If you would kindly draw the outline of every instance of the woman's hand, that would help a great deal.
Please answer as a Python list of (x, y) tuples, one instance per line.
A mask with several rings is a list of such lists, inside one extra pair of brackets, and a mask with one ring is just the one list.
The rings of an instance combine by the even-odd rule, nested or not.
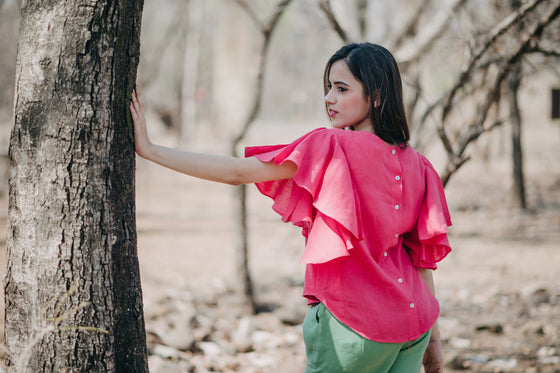
[(439, 329), (437, 323), (432, 329), (432, 333), (430, 337), (430, 340), (424, 355), (423, 361), (424, 369), (426, 373), (443, 373), (443, 361), (440, 338)]
[(146, 126), (144, 113), (144, 109), (141, 91), (138, 86), (132, 93), (132, 101), (130, 105), (130, 109), (134, 125), (135, 148), (137, 153), (141, 156), (145, 158), (152, 146), (152, 144), (149, 139)]

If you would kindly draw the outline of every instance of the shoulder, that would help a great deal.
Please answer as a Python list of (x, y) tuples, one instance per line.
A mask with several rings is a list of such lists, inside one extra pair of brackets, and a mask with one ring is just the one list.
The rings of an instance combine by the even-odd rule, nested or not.
[(343, 130), (321, 127), (308, 132), (291, 143), (289, 147), (300, 148), (307, 148), (311, 150), (329, 149), (340, 144), (345, 136), (344, 132), (349, 132)]

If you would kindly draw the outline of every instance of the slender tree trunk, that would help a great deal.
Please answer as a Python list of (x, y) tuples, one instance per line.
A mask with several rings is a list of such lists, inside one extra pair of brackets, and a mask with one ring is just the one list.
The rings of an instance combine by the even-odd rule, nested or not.
[(234, 201), (236, 206), (234, 210), (234, 225), (236, 234), (234, 246), (235, 254), (235, 272), (237, 276), (235, 283), (240, 287), (240, 293), (243, 297), (243, 304), (244, 312), (248, 314), (258, 313), (257, 304), (254, 295), (254, 291), (251, 273), (249, 267), (249, 235), (247, 223), (247, 185), (234, 186)]
[[(260, 112), (263, 95), (264, 78), (268, 57), (268, 52), (270, 45), (271, 37), (279, 19), (286, 9), (291, 0), (279, 0), (275, 9), (271, 17), (266, 23), (262, 23), (244, 0), (236, 0), (240, 6), (244, 7), (250, 17), (251, 16), (259, 28), (263, 39), (259, 52), (259, 61), (252, 103), (252, 107), (240, 131), (235, 135), (231, 144), (231, 154), (235, 157), (239, 157), (238, 146), (244, 138)], [(247, 303), (251, 308), (253, 313), (258, 313), (257, 304), (254, 295), (254, 290), (249, 267), (249, 236), (247, 220), (247, 185), (235, 186), (234, 198), (238, 206), (236, 214), (236, 224), (235, 229), (237, 236), (235, 247), (236, 263), (236, 269), (239, 281), (241, 283), (243, 295)]]
[(147, 355), (136, 244), (134, 193), (134, 158), (133, 132), (128, 112), (130, 93), (135, 83), (139, 52), (139, 37), (143, 1), (123, 0), (110, 1), (106, 0), (45, 1), (30, 0), (23, 3), (18, 53), (15, 100), (15, 120), (10, 143), (9, 209), (7, 243), (8, 265), (5, 283), (6, 316), (5, 339), (10, 355), (7, 362), (11, 372), (147, 372)]
[(365, 40), (367, 35), (367, 22), (368, 4), (368, 0), (358, 0), (356, 4), (357, 17), (360, 40)]
[(521, 82), (521, 63), (518, 63), (513, 69), (513, 71), (509, 78), (509, 93), (508, 93), (510, 109), (512, 121), (512, 136), (513, 190), (513, 196), (516, 203), (520, 208), (527, 209), (525, 190), (523, 166), (523, 155), (521, 129), (522, 123), (518, 100), (518, 93)]
[(188, 24), (186, 28), (185, 45), (185, 49), (183, 65), (183, 72), (181, 94), (181, 110), (180, 141), (180, 145), (186, 145), (195, 134), (198, 127), (196, 111), (196, 92), (198, 84), (200, 44), (203, 12), (203, 4), (201, 0), (188, 0), (187, 13)]
[[(512, 161), (513, 195), (514, 203), (523, 210), (527, 209), (524, 178), (523, 165), (522, 130), (522, 121), (519, 107), (518, 94), (523, 75), (522, 64), (521, 60), (511, 67), (511, 73), (508, 79), (508, 86), (509, 90), (508, 94), (509, 104), (512, 121)], [(520, 0), (510, 0), (510, 6), (513, 11), (517, 11), (521, 8), (522, 4)], [(521, 34), (525, 26), (523, 22), (517, 28)]]

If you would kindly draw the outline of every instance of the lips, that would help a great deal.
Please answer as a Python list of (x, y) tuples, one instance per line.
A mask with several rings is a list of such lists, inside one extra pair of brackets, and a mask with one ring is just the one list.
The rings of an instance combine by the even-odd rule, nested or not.
[(339, 112), (330, 108), (328, 109), (329, 117), (331, 118), (335, 118), (333, 117)]

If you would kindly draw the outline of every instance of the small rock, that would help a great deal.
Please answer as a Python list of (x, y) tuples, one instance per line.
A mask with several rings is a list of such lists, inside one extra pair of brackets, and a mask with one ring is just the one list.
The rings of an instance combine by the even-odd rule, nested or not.
[(501, 324), (497, 323), (496, 324), (484, 325), (480, 325), (475, 328), (478, 331), (483, 331), (485, 330), (495, 334), (502, 334), (503, 332), (503, 327)]
[(498, 360), (493, 360), (488, 363), (487, 366), (488, 367), (501, 370), (504, 369), (512, 369), (516, 367), (518, 362), (516, 359), (496, 359)]
[(196, 342), (192, 332), (190, 329), (182, 328), (184, 329), (174, 329), (164, 332), (160, 335), (162, 343), (180, 351), (193, 351)]
[(308, 307), (305, 303), (299, 302), (287, 302), (285, 305), (277, 309), (273, 312), (282, 322), (284, 324), (292, 326), (302, 324), (308, 311)]
[(153, 348), (153, 354), (163, 358), (168, 358), (166, 359), (175, 358), (181, 356), (181, 352), (169, 346), (156, 344)]
[(268, 354), (262, 354), (253, 352), (248, 354), (247, 353), (247, 357), (249, 361), (250, 361), (252, 365), (258, 368), (264, 368), (271, 367), (276, 365), (276, 359), (272, 356)]
[(523, 324), (520, 329), (524, 335), (529, 336), (537, 334), (538, 335), (542, 335), (544, 332), (544, 328), (541, 322), (539, 321), (533, 320), (529, 320)]
[(469, 369), (470, 365), (465, 356), (459, 355), (455, 355), (447, 364), (448, 367), (454, 370), (465, 370)]
[(454, 348), (461, 349), (465, 349), (471, 346), (471, 340), (469, 339), (456, 337), (452, 337), (451, 339), (450, 337), (449, 344)]
[(245, 353), (253, 351), (253, 346), (252, 342), (250, 338), (250, 334), (253, 329), (253, 327), (251, 323), (251, 319), (247, 317), (243, 317), (239, 322), (237, 329), (233, 332), (232, 337), (232, 343), (235, 349), (239, 352)]
[(216, 357), (222, 354), (222, 351), (218, 344), (217, 344), (213, 342), (200, 342), (199, 345), (200, 350), (207, 356), (210, 357)]
[(458, 354), (459, 355), (454, 356), (452, 360), (447, 363), (448, 367), (454, 370), (470, 370), (474, 365), (486, 363), (489, 359), (489, 357), (485, 355), (470, 355), (470, 356)]
[(184, 371), (180, 365), (176, 363), (166, 360), (161, 357), (157, 355), (151, 355), (148, 359), (149, 368), (151, 373), (183, 373)]
[(542, 347), (540, 347), (537, 352), (537, 356), (542, 357), (548, 356), (552, 356), (556, 354), (556, 350), (554, 347), (544, 346)]
[(287, 333), (283, 335), (283, 339), (285, 343), (286, 346), (294, 346), (301, 340), (301, 336), (299, 334), (293, 333)]
[(282, 345), (281, 339), (276, 335), (269, 332), (257, 330), (251, 334), (251, 339), (256, 350), (269, 349), (275, 349)]

